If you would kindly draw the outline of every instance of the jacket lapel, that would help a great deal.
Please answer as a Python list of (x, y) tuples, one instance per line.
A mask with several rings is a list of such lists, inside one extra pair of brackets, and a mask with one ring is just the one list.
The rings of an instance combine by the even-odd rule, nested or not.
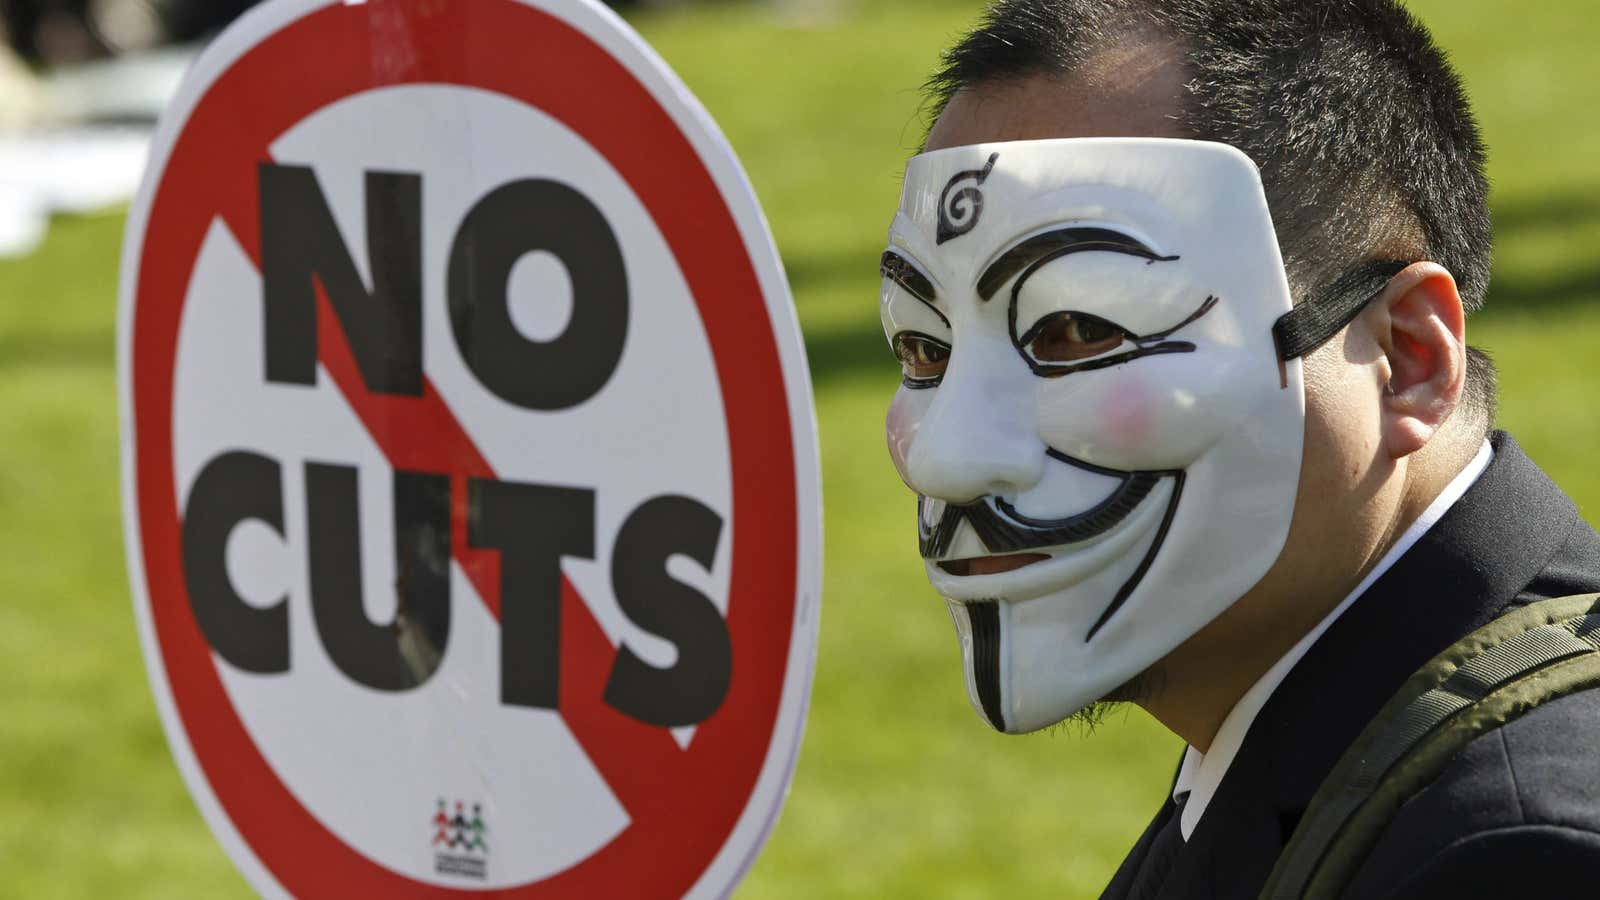
[(1177, 807), (1169, 797), (1126, 856), (1101, 896), (1101, 900), (1129, 900), (1133, 895), (1134, 886), (1149, 861), (1151, 849), (1159, 835), (1177, 813)]

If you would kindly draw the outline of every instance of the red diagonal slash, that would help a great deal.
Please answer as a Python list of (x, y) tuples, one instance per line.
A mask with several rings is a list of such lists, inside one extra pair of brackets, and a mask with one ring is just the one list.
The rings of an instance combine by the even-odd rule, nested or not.
[[(738, 822), (765, 766), (788, 667), (796, 580), (795, 470), (788, 401), (770, 323), (757, 309), (763, 293), (737, 225), (703, 160), (658, 99), (594, 40), (547, 14), (510, 0), (391, 0), (361, 5), (329, 4), (278, 30), (219, 73), (171, 143), (147, 216), (140, 254), (130, 342), (139, 544), (159, 654), (157, 683), (168, 685), (187, 742), (175, 739), (180, 759), (193, 758), (229, 827), (288, 890), (299, 896), (403, 896), (422, 888), (342, 843), (291, 794), (255, 746), (223, 686), (186, 601), (173, 462), (173, 368), (184, 297), (205, 233), (219, 217), (253, 258), (259, 249), (256, 170), (277, 138), (318, 109), (387, 84), (449, 84), (497, 93), (543, 111), (572, 128), (620, 172), (655, 221), (694, 296), (715, 359), (733, 468), (732, 556), (727, 623), (734, 645), (733, 676), (722, 708), (701, 724), (691, 747), (681, 751), (667, 732), (620, 715), (601, 699), (614, 650), (569, 582), (563, 585), (560, 715), (630, 816), (630, 824), (612, 842), (566, 870), (510, 892), (529, 897), (680, 895), (695, 883)], [(367, 393), (327, 301), (319, 303), (319, 355), (324, 367), (393, 466), (449, 473), (454, 477), (453, 553), (492, 612), (499, 608), (498, 555), (467, 546), (464, 480), (495, 475), (430, 383), (419, 399)]]

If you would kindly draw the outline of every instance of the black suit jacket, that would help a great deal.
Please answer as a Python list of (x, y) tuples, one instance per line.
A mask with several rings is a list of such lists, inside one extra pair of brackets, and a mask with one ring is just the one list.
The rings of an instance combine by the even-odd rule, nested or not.
[[(1493, 435), (1494, 459), (1478, 480), (1432, 529), (1351, 605), (1296, 665), (1259, 713), (1190, 840), (1158, 839), (1177, 812), (1173, 801), (1166, 802), (1103, 893), (1103, 900), (1143, 898), (1255, 898), (1321, 781), (1373, 716), (1411, 674), (1444, 648), (1517, 605), (1545, 598), (1600, 591), (1600, 539), (1571, 502), (1506, 434)], [(1600, 689), (1553, 701), (1468, 745), (1432, 785), (1403, 807), (1345, 894), (1347, 898), (1600, 897)]]

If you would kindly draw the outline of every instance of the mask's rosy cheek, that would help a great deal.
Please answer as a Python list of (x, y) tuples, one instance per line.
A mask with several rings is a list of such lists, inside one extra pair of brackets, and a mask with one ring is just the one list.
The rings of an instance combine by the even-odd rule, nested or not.
[(1039, 410), (1042, 437), (1053, 447), (1078, 458), (1119, 469), (1137, 468), (1130, 463), (1147, 455), (1153, 442), (1162, 438), (1161, 395), (1138, 374), (1122, 369), (1069, 383), (1065, 380), (1045, 383)]
[(925, 405), (912, 395), (918, 393), (902, 388), (896, 394), (888, 409), (886, 420), (886, 441), (891, 459), (902, 480), (907, 482), (906, 457), (915, 439)]
[(1227, 368), (1194, 355), (1172, 356), (1090, 373), (1049, 383), (1040, 395), (1039, 418), (1042, 438), (1055, 449), (1087, 462), (1123, 470), (1162, 470), (1188, 467), (1221, 437), (1228, 421), (1229, 403), (1239, 403), (1235, 382), (1225, 377)]
[(1098, 399), (1099, 423), (1107, 449), (1117, 452), (1130, 454), (1148, 446), (1157, 423), (1154, 399), (1143, 381), (1134, 377), (1120, 381)]

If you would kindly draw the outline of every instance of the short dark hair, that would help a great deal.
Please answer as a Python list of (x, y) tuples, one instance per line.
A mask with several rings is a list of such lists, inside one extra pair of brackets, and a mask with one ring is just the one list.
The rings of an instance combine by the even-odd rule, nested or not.
[[(1177, 114), (1186, 135), (1234, 145), (1257, 162), (1297, 302), (1359, 263), (1394, 258), (1437, 261), (1453, 274), (1468, 312), (1482, 308), (1489, 279), (1492, 244), (1482, 139), (1458, 77), (1424, 26), (1395, 0), (997, 0), (973, 29), (944, 54), (942, 64), (927, 82), (932, 124), (962, 88), (1038, 74), (1077, 72), (1099, 52), (1129, 42), (1149, 42), (1150, 36), (1176, 41), (1182, 53), (1186, 91)], [(1465, 405), (1493, 425), (1497, 376), (1486, 353), (1469, 347)]]

